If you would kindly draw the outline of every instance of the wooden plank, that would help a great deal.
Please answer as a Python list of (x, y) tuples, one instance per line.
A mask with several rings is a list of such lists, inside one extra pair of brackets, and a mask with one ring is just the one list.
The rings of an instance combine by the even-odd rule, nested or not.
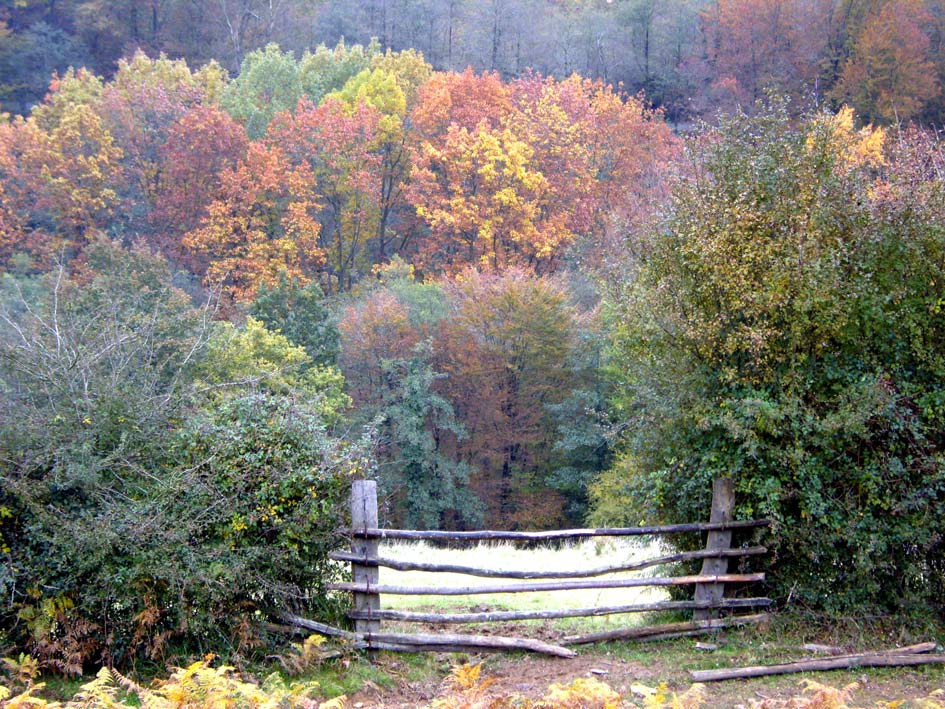
[(707, 523), (694, 523), (628, 528), (607, 528), (556, 530), (541, 532), (519, 532), (488, 530), (465, 531), (378, 529), (352, 528), (346, 532), (351, 535), (368, 538), (453, 541), (464, 540), (503, 540), (533, 542), (606, 536), (638, 536), (753, 528), (770, 526), (771, 520), (734, 521), (721, 524)]
[(453, 651), (446, 648), (455, 648), (481, 650), (524, 650), (568, 658), (576, 656), (575, 652), (566, 648), (531, 639), (500, 636), (486, 636), (459, 634), (411, 634), (389, 633), (353, 633), (288, 613), (284, 613), (279, 616), (286, 623), (332, 637), (338, 637), (357, 642), (366, 642), (369, 649), (390, 649), (384, 645), (436, 647), (441, 651)]
[(649, 559), (582, 570), (556, 571), (533, 571), (499, 570), (449, 564), (436, 564), (401, 560), (382, 557), (373, 558), (348, 552), (335, 552), (330, 555), (330, 559), (361, 564), (367, 566), (373, 565), (403, 571), (415, 571), (453, 573), (482, 577), (498, 578), (531, 579), (585, 578), (620, 572), (639, 570), (659, 565), (712, 557), (738, 557), (764, 554), (768, 551), (763, 545), (745, 548), (731, 549), (701, 550), (671, 554)]
[(866, 667), (912, 666), (930, 664), (945, 664), (945, 655), (897, 654), (890, 652), (882, 652), (802, 660), (796, 662), (771, 665), (696, 671), (689, 671), (694, 682), (707, 682), (733, 679), (806, 672), (811, 672)]
[[(383, 621), (435, 623), (460, 623), (497, 622), (542, 619), (555, 619), (575, 617), (590, 617), (621, 614), (665, 611), (688, 610), (700, 607), (695, 601), (662, 601), (627, 605), (551, 610), (505, 611), (493, 611), (462, 613), (426, 613), (406, 611), (380, 610), (373, 616)], [(768, 607), (773, 603), (769, 598), (745, 598), (743, 599), (725, 599), (718, 604), (725, 609)], [(359, 612), (355, 611), (348, 614), (348, 618), (357, 619)]]
[(471, 649), (524, 650), (566, 658), (576, 657), (576, 652), (563, 647), (528, 638), (455, 634), (409, 634), (387, 633), (373, 633), (365, 635), (365, 640), (371, 644), (373, 641), (406, 645), (414, 644), (434, 647), (439, 646), (463, 647)]
[(500, 653), (509, 651), (509, 648), (497, 647), (491, 647), (476, 645), (434, 645), (412, 644), (408, 645), (402, 644), (399, 645), (387, 643), (382, 643), (372, 640), (372, 647), (378, 650), (382, 650), (394, 652), (417, 653), (475, 653), (479, 654), (492, 653)]
[(567, 646), (609, 641), (621, 639), (641, 639), (651, 637), (677, 637), (683, 634), (702, 633), (724, 628), (763, 622), (771, 617), (769, 613), (751, 615), (665, 624), (650, 626), (623, 628), (577, 636), (569, 636), (562, 639), (561, 644)]
[(357, 583), (337, 583), (325, 585), (328, 590), (350, 591), (356, 593), (372, 593), (402, 595), (464, 595), (573, 590), (582, 589), (591, 589), (686, 585), (698, 583), (746, 583), (763, 581), (766, 576), (763, 572), (748, 574), (732, 574), (713, 576), (645, 577), (626, 579), (596, 580), (495, 585), (446, 587), (442, 586), (422, 587), (387, 585), (379, 585), (371, 587)]
[[(469, 648), (457, 646), (453, 647), (449, 646), (405, 645), (372, 641), (370, 648), (367, 643), (362, 640), (357, 640), (355, 634), (336, 628), (302, 618), (298, 620), (322, 629), (314, 631), (332, 637), (345, 637), (347, 650), (354, 649), (363, 649), (380, 650), (396, 652), (466, 652)], [(300, 626), (267, 624), (267, 629), (274, 632), (289, 633), (297, 635), (305, 635), (306, 629)], [(324, 659), (332, 659), (343, 656), (343, 652), (334, 652), (320, 653), (319, 658)], [(281, 659), (276, 655), (268, 657), (274, 659)], [(315, 628), (308, 626), (307, 631)], [(491, 650), (479, 650), (484, 653)], [(287, 618), (296, 616), (283, 616)]]
[[(730, 478), (717, 478), (713, 481), (710, 523), (726, 523), (732, 520), (735, 505), (734, 484)], [(724, 595), (724, 585), (716, 583), (712, 584), (700, 584), (695, 587), (694, 597), (695, 601), (720, 601)], [(728, 529), (709, 531), (707, 537), (706, 550), (727, 550), (731, 545), (732, 531)], [(721, 575), (727, 573), (729, 560), (725, 555), (704, 558), (700, 575)], [(718, 611), (699, 609), (694, 612), (694, 620), (704, 620), (718, 617)]]
[[(370, 619), (370, 615), (380, 610), (380, 595), (376, 589), (379, 584), (379, 567), (372, 565), (363, 565), (356, 562), (352, 564), (352, 581), (362, 589), (355, 592), (353, 601), (354, 609), (368, 615), (368, 619), (358, 620), (355, 624), (355, 631), (361, 633), (373, 633), (380, 630), (380, 621)], [(352, 482), (351, 497), (351, 518), (353, 527), (365, 529), (374, 528), (378, 526), (377, 493), (376, 480), (356, 480)], [(352, 554), (358, 557), (374, 558), (378, 555), (378, 540), (367, 537), (354, 537), (352, 541)]]
[(349, 640), (360, 640), (360, 635), (355, 633), (289, 613), (281, 613), (278, 617), (284, 622), (291, 626), (302, 628), (330, 637), (337, 637)]

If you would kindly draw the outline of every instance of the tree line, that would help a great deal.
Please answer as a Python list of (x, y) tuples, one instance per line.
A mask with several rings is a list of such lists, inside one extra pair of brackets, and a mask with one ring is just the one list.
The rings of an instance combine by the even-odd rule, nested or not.
[(675, 122), (711, 117), (718, 108), (749, 107), (770, 88), (810, 104), (851, 105), (867, 120), (886, 123), (916, 119), (932, 125), (943, 121), (943, 4), (938, 0), (638, 0), (555, 2), (547, 0), (387, 0), (314, 2), (310, 0), (152, 0), (145, 4), (132, 0), (25, 0), (0, 6), (0, 100), (5, 109), (23, 114), (43, 97), (51, 73), (81, 66), (108, 77), (117, 70), (117, 62), (138, 50), (183, 59), (196, 68), (215, 59), (234, 76), (251, 53), (274, 42), (298, 55), (320, 44), (333, 46), (342, 40), (367, 46), (374, 39), (382, 51), (418, 50), (439, 71), (461, 71), (467, 67), (498, 73), (506, 80), (534, 71), (562, 79), (574, 73), (624, 87), (631, 95), (641, 91)]

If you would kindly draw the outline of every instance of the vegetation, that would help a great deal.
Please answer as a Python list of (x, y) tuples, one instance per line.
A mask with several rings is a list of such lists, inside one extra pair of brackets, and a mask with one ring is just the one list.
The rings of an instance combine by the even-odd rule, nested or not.
[(128, 251), (107, 241), (90, 245), (81, 271), (61, 270), (21, 284), (7, 275), (0, 368), (4, 390), (0, 445), (5, 463), (2, 490), (5, 607), (2, 620), (10, 639), (30, 649), (47, 667), (78, 675), (88, 662), (126, 663), (138, 655), (158, 659), (174, 652), (174, 647), (219, 648), (243, 657), (259, 644), (267, 611), (302, 607), (325, 614), (324, 584), (336, 573), (326, 559), (341, 521), (348, 480), (369, 467), (362, 450), (333, 432), (348, 401), (338, 370), (310, 365), (306, 352), (252, 318), (240, 327), (211, 320), (211, 311), (192, 306), (189, 297), (171, 285), (166, 262), (140, 249)]
[(888, 122), (917, 118), (935, 126), (943, 122), (942, 0), (816, 0), (798, 5), (780, 0), (688, 0), (548, 3), (531, 0), (405, 0), (401, 2), (342, 0), (327, 2), (240, 0), (164, 0), (142, 7), (134, 0), (16, 0), (0, 8), (0, 100), (5, 110), (24, 114), (43, 97), (51, 73), (83, 65), (100, 74), (112, 75), (118, 62), (139, 48), (151, 55), (163, 53), (198, 67), (215, 60), (238, 78), (225, 94), (224, 105), (244, 122), (252, 138), (260, 137), (274, 114), (294, 107), (302, 96), (317, 103), (388, 51), (420, 50), (437, 71), (461, 71), (466, 67), (520, 78), (532, 70), (563, 79), (575, 72), (624, 87), (632, 94), (642, 91), (677, 122), (712, 116), (717, 109), (752, 105), (769, 87), (802, 101), (849, 103), (870, 120)]
[[(945, 595), (943, 327), (945, 232), (945, 160), (936, 136), (920, 128), (943, 117), (940, 1), (635, 0), (535, 4), (530, 0), (300, 3), (242, 0), (129, 2), (19, 0), (0, 6), (0, 102), (15, 114), (0, 116), (0, 591), (0, 639), (60, 674), (219, 652), (235, 663), (261, 656), (284, 610), (340, 620), (346, 599), (325, 590), (342, 569), (328, 558), (341, 544), (346, 489), (353, 476), (377, 475), (385, 524), (424, 527), (535, 527), (703, 520), (713, 478), (734, 478), (740, 517), (770, 516), (768, 577), (775, 600), (826, 613), (942, 614)], [(664, 118), (712, 117), (714, 125), (674, 134)]]

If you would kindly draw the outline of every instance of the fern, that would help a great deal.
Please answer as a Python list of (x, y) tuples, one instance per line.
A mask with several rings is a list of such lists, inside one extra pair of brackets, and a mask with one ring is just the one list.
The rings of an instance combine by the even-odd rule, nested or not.
[(344, 694), (340, 696), (319, 704), (317, 709), (344, 709), (346, 704), (347, 698)]
[(70, 704), (77, 703), (78, 706), (100, 709), (120, 709), (126, 705), (117, 698), (118, 688), (114, 674), (109, 668), (103, 667), (98, 672), (95, 679), (83, 685)]
[(475, 709), (486, 706), (483, 702), (487, 689), (495, 683), (494, 679), (481, 677), (481, 664), (457, 664), (453, 666), (447, 682), (456, 692), (445, 697), (435, 699), (432, 705), (433, 709)]
[(665, 683), (662, 683), (655, 688), (639, 684), (631, 685), (631, 692), (643, 697), (643, 706), (647, 709), (698, 709), (704, 706), (707, 698), (704, 684), (695, 684), (681, 694), (670, 691)]
[(34, 695), (46, 686), (42, 683), (38, 683), (27, 687), (23, 692), (15, 696), (8, 696), (4, 701), (3, 705), (4, 709), (62, 709), (63, 705), (57, 702), (51, 702)]
[(319, 665), (324, 657), (322, 646), (325, 642), (325, 637), (314, 634), (306, 638), (303, 643), (292, 643), (289, 654), (276, 656), (285, 671), (290, 675), (299, 675)]
[(537, 705), (535, 709), (617, 709), (622, 703), (620, 695), (605, 683), (592, 678), (579, 678), (566, 685), (553, 684), (549, 687), (547, 692)]
[(3, 658), (2, 663), (14, 682), (23, 685), (30, 685), (40, 673), (40, 664), (38, 660), (27, 654), (20, 653), (19, 657), (15, 660), (11, 658)]
[(482, 665), (480, 664), (457, 664), (452, 667), (450, 678), (450, 682), (455, 686), (464, 690), (468, 690), (477, 686), (480, 682)]

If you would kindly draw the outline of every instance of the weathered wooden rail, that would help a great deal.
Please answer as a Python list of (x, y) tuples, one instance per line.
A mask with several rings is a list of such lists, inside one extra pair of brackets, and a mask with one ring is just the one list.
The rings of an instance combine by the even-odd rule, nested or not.
[[(766, 614), (728, 615), (740, 609), (760, 609), (772, 603), (765, 597), (726, 597), (725, 588), (764, 581), (764, 573), (728, 573), (730, 559), (763, 555), (767, 550), (759, 545), (731, 548), (733, 531), (753, 529), (769, 525), (767, 520), (733, 521), (734, 497), (732, 482), (721, 478), (714, 483), (710, 522), (642, 527), (558, 530), (542, 532), (478, 531), (455, 532), (382, 529), (378, 526), (376, 486), (375, 481), (354, 481), (351, 499), (351, 550), (333, 553), (332, 559), (352, 564), (352, 582), (331, 584), (328, 589), (353, 593), (354, 604), (349, 616), (355, 623), (355, 632), (344, 631), (295, 617), (286, 620), (298, 626), (347, 638), (363, 648), (409, 651), (487, 651), (523, 649), (565, 657), (574, 655), (566, 646), (621, 638), (652, 639), (693, 635), (765, 620)], [(388, 558), (378, 552), (382, 540), (481, 541), (542, 542), (607, 537), (651, 536), (699, 532), (707, 534), (706, 548), (579, 570), (503, 570), (455, 564), (439, 564)], [(381, 595), (463, 595), (678, 586), (693, 585), (696, 590), (692, 601), (665, 601), (555, 610), (495, 611), (451, 613), (381, 610)], [(526, 638), (435, 633), (381, 633), (381, 622), (454, 624), (602, 616), (673, 610), (693, 610), (693, 621), (622, 629), (564, 638), (558, 646)], [(515, 580), (515, 583), (453, 586), (405, 586), (379, 583), (379, 567), (403, 571), (423, 571)], [(702, 560), (701, 573), (688, 575), (598, 579), (609, 574), (640, 570), (664, 564)]]

